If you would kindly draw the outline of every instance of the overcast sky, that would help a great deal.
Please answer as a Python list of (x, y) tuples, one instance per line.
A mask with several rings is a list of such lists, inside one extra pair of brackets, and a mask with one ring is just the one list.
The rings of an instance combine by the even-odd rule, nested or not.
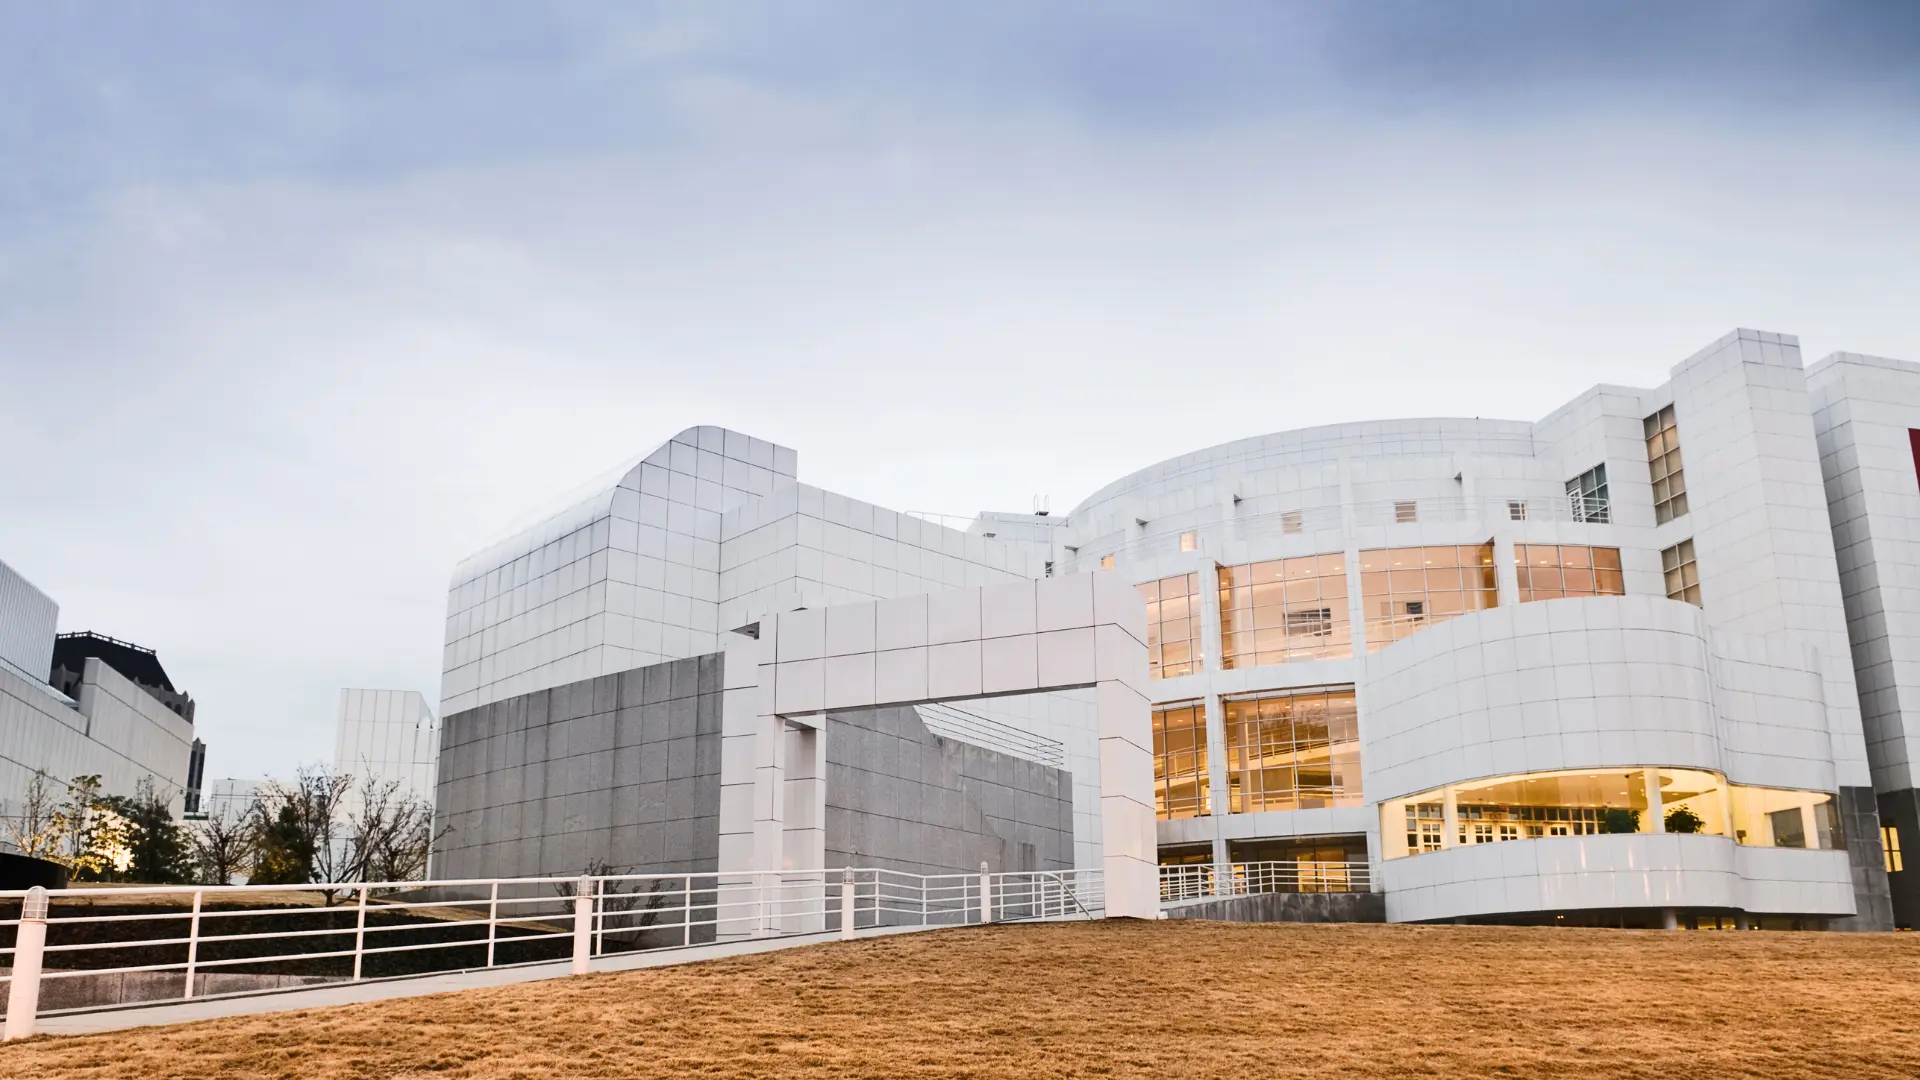
[(1800, 334), (1809, 361), (1839, 349), (1920, 358), (1920, 6), (1763, 3), (1193, 4), (497, 4), (458, 2), (122, 5), (0, 0), (0, 557), (60, 602), (62, 631), (93, 629), (151, 646), (198, 705), (211, 776), (262, 777), (328, 757), (338, 687), (418, 688), (437, 704), (446, 580), (455, 562), (559, 494), (692, 424), (722, 424), (798, 448), (804, 480), (900, 510), (1024, 509), (1043, 492), (1058, 512), (1135, 467), (1233, 438), (1334, 421), (1416, 415), (1539, 417), (1595, 382), (1657, 385), (1672, 364), (1737, 325)]

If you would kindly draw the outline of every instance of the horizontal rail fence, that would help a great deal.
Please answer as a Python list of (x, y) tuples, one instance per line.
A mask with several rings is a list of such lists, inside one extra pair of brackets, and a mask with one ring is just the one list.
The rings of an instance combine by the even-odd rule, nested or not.
[[(1349, 513), (1356, 528), (1421, 522), (1480, 523), (1491, 527), (1503, 522), (1521, 521), (1607, 524), (1611, 519), (1608, 499), (1573, 495), (1498, 495), (1455, 496), (1355, 501), (1346, 505), (1325, 504), (1238, 513), (1132, 538), (1122, 531), (1083, 541), (1069, 550), (1057, 570), (1061, 574), (1093, 569), (1106, 557), (1140, 560), (1192, 550), (1218, 553), (1218, 544), (1229, 540), (1254, 541), (1340, 529)], [(1258, 496), (1246, 501), (1241, 510), (1273, 502), (1271, 497)], [(1192, 548), (1186, 536), (1193, 533)]]
[(1211, 862), (1160, 866), (1160, 893), (1163, 902), (1282, 892), (1297, 893), (1347, 893), (1372, 891), (1370, 864), (1365, 861), (1300, 861), (1233, 862), (1227, 874), (1220, 874)]
[(1053, 768), (1063, 768), (1067, 759), (1064, 743), (967, 711), (936, 702), (914, 706), (929, 733), (1004, 753)]
[(23, 993), (14, 984), (32, 982), (33, 1016), (178, 1000), (194, 1000), (339, 983), (573, 960), (576, 972), (595, 956), (750, 939), (888, 927), (933, 927), (1018, 919), (1097, 917), (1103, 908), (1100, 871), (919, 875), (875, 868), (845, 870), (526, 878), (292, 886), (125, 887), (0, 892), (0, 989), (10, 1009)]

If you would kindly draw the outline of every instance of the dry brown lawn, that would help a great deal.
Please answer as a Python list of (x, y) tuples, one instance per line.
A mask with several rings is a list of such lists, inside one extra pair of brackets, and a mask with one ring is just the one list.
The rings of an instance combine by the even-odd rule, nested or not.
[(1271, 1078), (1444, 1076), (1697, 1078), (1920, 1077), (1920, 936), (1384, 926), (1312, 926), (1120, 922), (969, 929), (824, 945), (706, 963), (335, 1008), (69, 1038), (44, 1038), (0, 1048), (0, 1078), (115, 1078), (380, 1078), (799, 1077), (941, 1077), (1117, 1076)]

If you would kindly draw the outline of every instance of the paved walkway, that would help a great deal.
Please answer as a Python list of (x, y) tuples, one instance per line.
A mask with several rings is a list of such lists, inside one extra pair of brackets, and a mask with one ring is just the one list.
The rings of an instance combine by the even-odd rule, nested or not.
[[(559, 978), (571, 975), (571, 960), (335, 985), (173, 1003), (136, 1005), (91, 1012), (39, 1017), (35, 1033), (62, 1035), (87, 1034), (147, 1026), (178, 1024), (217, 1018), (360, 1003)], [(593, 958), (590, 970), (595, 973), (661, 967), (764, 952), (840, 939), (836, 931), (654, 950)], [(952, 927), (872, 927), (855, 932), (858, 938)]]

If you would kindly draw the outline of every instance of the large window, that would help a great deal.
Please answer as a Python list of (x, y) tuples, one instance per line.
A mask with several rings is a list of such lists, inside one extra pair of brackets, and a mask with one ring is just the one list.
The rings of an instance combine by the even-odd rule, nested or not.
[(1337, 658), (1351, 655), (1351, 634), (1344, 555), (1338, 552), (1220, 568), (1218, 573), (1222, 630), (1222, 667), (1232, 669), (1310, 659)]
[(1155, 795), (1157, 816), (1162, 819), (1187, 818), (1210, 814), (1206, 725), (1204, 704), (1195, 702), (1154, 708), (1152, 716), (1155, 763)]
[(1201, 629), (1201, 610), (1197, 573), (1169, 577), (1137, 586), (1142, 597), (1146, 602), (1150, 678), (1168, 678), (1197, 672), (1202, 668)]
[(1430, 625), (1466, 613), (1496, 606), (1496, 582), (1491, 541), (1478, 545), (1377, 549), (1360, 552), (1361, 583), (1368, 651), (1374, 651)]
[(1514, 545), (1519, 602), (1575, 597), (1624, 595), (1619, 549), (1570, 545), (1518, 544)]
[(1662, 551), (1662, 561), (1667, 596), (1671, 599), (1682, 600), (1700, 607), (1701, 599), (1693, 542), (1690, 538)]
[(1566, 483), (1566, 491), (1575, 522), (1598, 523), (1610, 523), (1610, 501), (1607, 482), (1606, 465), (1602, 463)]
[(1225, 700), (1229, 812), (1238, 813), (1358, 805), (1362, 802), (1355, 694), (1351, 689), (1266, 694)]
[[(1535, 838), (1627, 832), (1662, 832), (1730, 836), (1742, 845), (1834, 849), (1845, 847), (1832, 794), (1727, 784), (1719, 773), (1696, 769), (1631, 767), (1524, 774), (1473, 781), (1382, 802), (1383, 850), (1388, 858), (1459, 846)], [(1450, 841), (1445, 828), (1449, 799), (1454, 806), (1455, 827)]]
[(1643, 420), (1644, 431), (1652, 482), (1657, 523), (1664, 523), (1689, 512), (1684, 473), (1677, 433), (1677, 425), (1674, 407), (1670, 405)]

